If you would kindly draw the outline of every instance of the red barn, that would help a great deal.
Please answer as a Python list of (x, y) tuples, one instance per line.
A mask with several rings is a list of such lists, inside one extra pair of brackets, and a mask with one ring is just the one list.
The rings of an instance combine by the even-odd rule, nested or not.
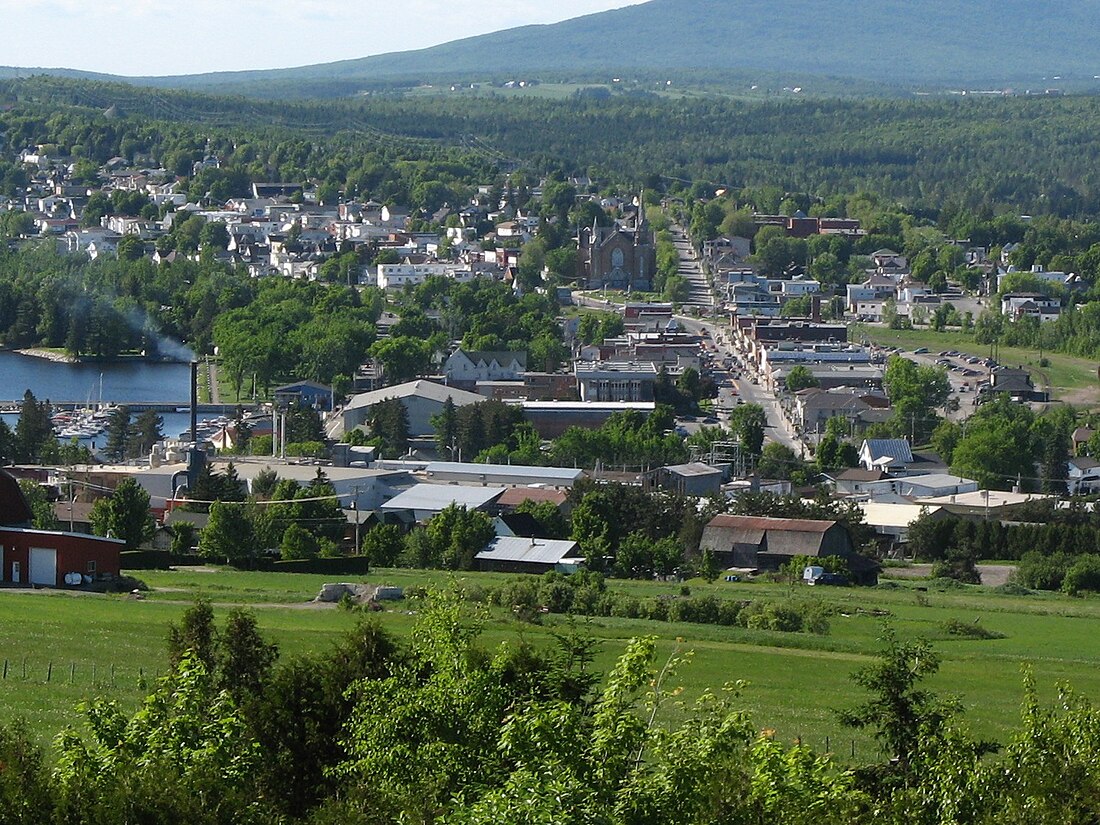
[(8, 584), (64, 587), (68, 574), (80, 574), (80, 582), (73, 576), (68, 576), (74, 584), (100, 579), (116, 577), (120, 574), (120, 552), (125, 544), (120, 540), (65, 532), (34, 529), (28, 526), (32, 516), (16, 480), (6, 472), (0, 471), (0, 583)]
[(117, 577), (120, 572), (120, 552), (125, 544), (120, 540), (72, 533), (0, 526), (0, 582), (7, 584), (26, 584), (53, 587), (66, 587), (66, 575), (73, 573), (81, 573), (82, 580), (73, 584), (85, 583), (91, 580)]

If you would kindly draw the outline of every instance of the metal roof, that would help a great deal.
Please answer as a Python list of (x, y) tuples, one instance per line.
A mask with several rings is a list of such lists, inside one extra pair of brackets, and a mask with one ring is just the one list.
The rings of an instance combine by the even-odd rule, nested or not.
[(499, 480), (523, 476), (546, 481), (573, 483), (584, 475), (584, 471), (579, 469), (520, 465), (483, 464), (468, 462), (430, 462), (424, 469), (429, 474), (463, 474), (482, 477), (486, 479)]
[(720, 514), (716, 516), (708, 523), (706, 527), (715, 527), (752, 530), (801, 532), (824, 533), (838, 522), (834, 521), (803, 519), (791, 519)]
[(563, 540), (499, 537), (489, 543), (485, 549), (477, 554), (475, 559), (479, 561), (499, 561), (546, 564), (555, 564), (578, 553), (578, 546), (575, 541)]
[(476, 509), (492, 502), (504, 492), (504, 488), (496, 487), (469, 486), (421, 483), (401, 493), (382, 505), (381, 509), (387, 511), (410, 510), (441, 511), (453, 503), (471, 509)]
[(419, 397), (443, 403), (449, 398), (458, 406), (482, 402), (488, 399), (477, 394), (425, 380), (416, 380), (403, 384), (384, 388), (371, 392), (355, 395), (346, 406), (346, 410), (372, 406), (377, 403), (393, 398)]
[(707, 476), (716, 474), (721, 475), (723, 470), (698, 462), (684, 464), (667, 466), (664, 469), (668, 472), (683, 476)]
[(883, 458), (892, 458), (891, 464), (913, 464), (913, 457), (908, 439), (869, 439), (864, 441), (863, 448), (861, 454), (865, 452), (870, 462), (874, 464), (880, 464)]

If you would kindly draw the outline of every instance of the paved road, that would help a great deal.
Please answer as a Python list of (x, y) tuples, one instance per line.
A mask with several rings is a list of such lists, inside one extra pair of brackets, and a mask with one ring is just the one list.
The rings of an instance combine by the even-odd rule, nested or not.
[(714, 305), (714, 296), (695, 250), (682, 227), (674, 225), (670, 229), (679, 258), (677, 274), (688, 283), (688, 293), (684, 305), (698, 306), (710, 310)]
[(803, 445), (788, 428), (777, 399), (774, 395), (746, 378), (734, 378), (732, 373), (721, 366), (721, 362), (728, 358), (733, 358), (736, 374), (744, 375), (729, 338), (729, 327), (712, 321), (706, 321), (685, 316), (677, 316), (677, 320), (690, 332), (701, 334), (705, 329), (717, 355), (716, 378), (728, 377), (736, 390), (736, 395), (727, 388), (720, 392), (720, 401), (731, 406), (739, 399), (745, 403), (753, 403), (763, 408), (767, 422), (765, 433), (767, 440), (780, 443), (792, 450), (797, 455), (803, 455)]
[(220, 387), (218, 381), (218, 369), (216, 360), (208, 357), (207, 362), (209, 387), (210, 389), (210, 404), (221, 404)]

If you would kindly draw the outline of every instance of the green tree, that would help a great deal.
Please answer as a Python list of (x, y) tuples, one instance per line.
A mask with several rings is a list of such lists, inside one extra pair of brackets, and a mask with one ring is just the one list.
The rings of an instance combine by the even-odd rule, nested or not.
[(403, 549), (404, 533), (398, 525), (386, 524), (380, 524), (372, 528), (364, 535), (360, 552), (369, 559), (372, 566), (385, 567), (394, 567)]
[(131, 434), (130, 423), (130, 412), (127, 406), (119, 406), (112, 411), (108, 419), (106, 434), (107, 441), (104, 450), (104, 454), (111, 462), (119, 462), (128, 455)]
[(96, 501), (91, 511), (90, 518), (93, 529), (97, 535), (114, 537), (124, 541), (127, 550), (137, 549), (152, 538), (155, 530), (155, 522), (150, 511), (150, 496), (135, 479), (128, 477), (121, 481), (110, 496)]
[(371, 407), (368, 422), (373, 439), (377, 445), (381, 458), (398, 458), (406, 454), (409, 447), (409, 426), (407, 409), (402, 401), (396, 397), (379, 401)]
[(870, 729), (883, 748), (888, 757), (897, 759), (903, 772), (908, 769), (913, 758), (920, 750), (922, 738), (939, 736), (946, 721), (956, 712), (954, 706), (942, 702), (932, 693), (917, 686), (921, 681), (937, 672), (940, 665), (940, 657), (926, 640), (899, 641), (891, 628), (886, 627), (881, 638), (883, 646), (877, 661), (855, 672), (851, 679), (872, 695), (865, 703), (840, 712), (841, 724), (857, 729)]
[(56, 444), (50, 415), (51, 409), (47, 403), (37, 401), (33, 393), (28, 389), (24, 394), (19, 417), (15, 429), (14, 452), (16, 461), (23, 463), (36, 463), (50, 444)]
[(795, 393), (805, 389), (819, 386), (819, 383), (812, 373), (806, 366), (800, 364), (793, 367), (787, 377), (785, 382), (785, 386), (788, 392)]
[(283, 533), (280, 545), (280, 555), (283, 560), (299, 560), (315, 558), (318, 554), (320, 549), (319, 544), (315, 536), (308, 530), (295, 523), (287, 526)]
[(202, 531), (198, 546), (199, 555), (209, 559), (240, 562), (253, 557), (256, 553), (255, 534), (252, 523), (242, 505), (234, 503), (216, 501), (210, 506), (207, 526)]
[(19, 486), (25, 499), (33, 514), (32, 526), (37, 529), (46, 530), (54, 530), (58, 528), (58, 521), (55, 515), (53, 507), (47, 496), (45, 488), (33, 480), (27, 479), (19, 479)]

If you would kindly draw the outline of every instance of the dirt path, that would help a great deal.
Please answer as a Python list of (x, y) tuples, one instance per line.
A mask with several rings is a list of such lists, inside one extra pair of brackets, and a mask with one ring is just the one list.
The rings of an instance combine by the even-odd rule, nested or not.
[[(1016, 569), (1014, 565), (978, 564), (977, 567), (981, 577), (982, 586), (995, 587), (1008, 583), (1011, 573)], [(890, 578), (911, 579), (923, 579), (931, 576), (932, 564), (914, 564), (907, 567), (890, 567), (883, 570)]]

